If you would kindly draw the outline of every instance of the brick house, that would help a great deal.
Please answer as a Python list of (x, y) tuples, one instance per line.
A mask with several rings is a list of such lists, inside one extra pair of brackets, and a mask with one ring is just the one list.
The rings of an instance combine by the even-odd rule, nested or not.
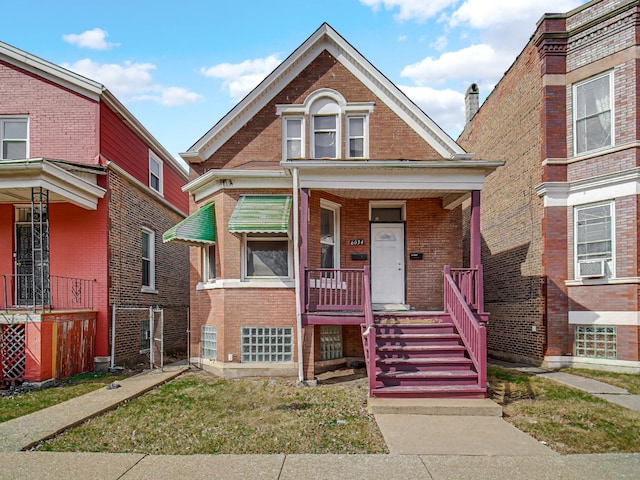
[(483, 195), (482, 230), (486, 308), (492, 319), (488, 332), (489, 353), (506, 359), (545, 364), (552, 367), (568, 366), (640, 371), (640, 293), (639, 254), (640, 185), (638, 95), (640, 28), (640, 5), (637, 1), (595, 0), (564, 14), (544, 14), (531, 39), (461, 134), (459, 144), (476, 155), (506, 159), (506, 165), (488, 176)]
[[(43, 381), (135, 360), (149, 344), (148, 324), (151, 306), (164, 308), (164, 349), (185, 352), (188, 303), (188, 248), (162, 244), (160, 234), (188, 214), (189, 196), (180, 190), (189, 177), (182, 167), (104, 86), (9, 45), (0, 42), (0, 288), (0, 355), (2, 362), (1, 382)], [(112, 315), (112, 305), (140, 308), (140, 312), (122, 310), (122, 314)], [(111, 327), (113, 319), (117, 321), (115, 331)]]
[[(191, 216), (165, 233), (164, 241), (191, 244), (191, 361), (222, 376), (261, 375), (296, 375), (301, 382), (313, 382), (316, 373), (355, 361), (367, 361), (372, 396), (482, 396), (486, 395), (484, 329), (485, 315), (482, 307), (479, 226), (480, 191), (486, 174), (502, 163), (472, 159), (408, 98), (328, 25), (324, 24), (182, 156), (199, 175), (184, 187), (192, 199)], [(474, 268), (462, 269), (462, 203), (468, 198), (472, 205), (470, 255)]]

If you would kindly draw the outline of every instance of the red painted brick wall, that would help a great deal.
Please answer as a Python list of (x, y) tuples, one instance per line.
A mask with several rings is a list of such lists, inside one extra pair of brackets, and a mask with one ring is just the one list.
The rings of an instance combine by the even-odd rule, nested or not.
[(42, 157), (90, 164), (97, 164), (98, 145), (96, 128), (98, 124), (98, 103), (18, 68), (0, 61), (0, 115), (12, 114), (29, 116), (29, 157), (34, 158)]

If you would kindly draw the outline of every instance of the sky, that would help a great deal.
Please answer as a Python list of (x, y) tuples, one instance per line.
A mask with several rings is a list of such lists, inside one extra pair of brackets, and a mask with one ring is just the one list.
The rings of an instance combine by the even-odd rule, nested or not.
[(81, 0), (24, 0), (4, 3), (0, 40), (99, 82), (111, 91), (165, 148), (175, 157), (187, 150), (324, 22), (328, 23), (453, 138), (457, 138), (464, 125), (464, 94), (471, 83), (478, 83), (481, 103), (522, 50), (544, 13), (565, 12), (583, 4), (586, 0), (200, 0), (111, 0), (107, 2), (88, 2)]

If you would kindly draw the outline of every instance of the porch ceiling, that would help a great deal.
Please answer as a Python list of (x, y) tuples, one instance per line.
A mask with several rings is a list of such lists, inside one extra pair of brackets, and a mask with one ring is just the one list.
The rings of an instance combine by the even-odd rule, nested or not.
[[(49, 192), (49, 202), (68, 202), (86, 209), (96, 210), (98, 201), (105, 195), (106, 190), (87, 180), (77, 172), (73, 172), (46, 159), (32, 159), (0, 162), (0, 203), (30, 203), (32, 199), (31, 188), (43, 188)], [(95, 178), (95, 174), (88, 175)]]

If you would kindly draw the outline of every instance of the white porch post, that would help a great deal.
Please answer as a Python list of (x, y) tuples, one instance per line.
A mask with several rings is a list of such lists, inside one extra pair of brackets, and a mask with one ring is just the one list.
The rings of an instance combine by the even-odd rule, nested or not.
[(294, 230), (293, 234), (294, 252), (294, 274), (295, 296), (296, 319), (297, 341), (298, 373), (298, 383), (304, 382), (303, 348), (301, 293), (300, 243), (300, 233), (299, 192), (299, 184), (298, 169), (293, 167), (293, 205), (294, 217), (293, 226)]

